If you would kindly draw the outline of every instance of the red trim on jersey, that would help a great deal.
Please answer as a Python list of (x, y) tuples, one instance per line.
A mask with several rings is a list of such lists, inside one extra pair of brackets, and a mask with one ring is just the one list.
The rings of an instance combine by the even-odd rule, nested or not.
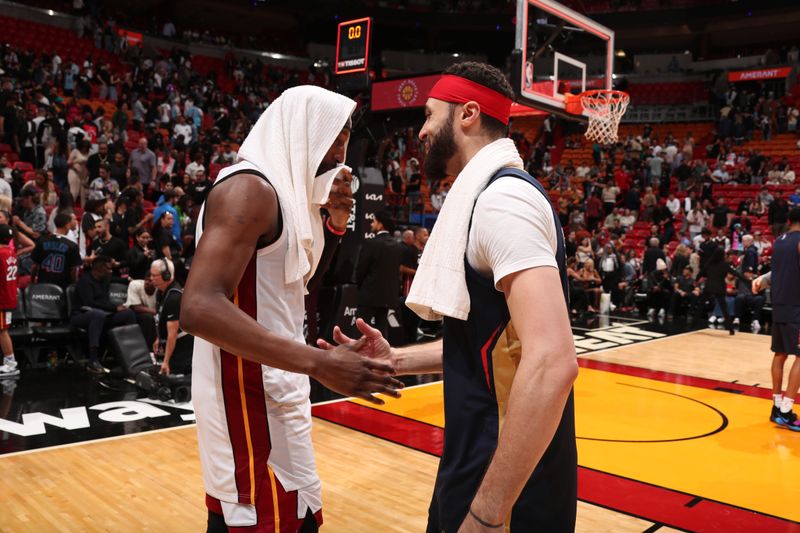
[(501, 330), (505, 326), (501, 323), (491, 336), (485, 345), (481, 349), (481, 354), (482, 362), (486, 378), (488, 388), (492, 390), (491, 380), (490, 380), (488, 364), (488, 351), (495, 341)]
[[(267, 417), (261, 365), (238, 357), (221, 349), (222, 388), (226, 417), (235, 466), (235, 478), (238, 494), (239, 503), (253, 504), (257, 498), (256, 489), (263, 486), (263, 481), (267, 474), (267, 463), (271, 448)], [(236, 291), (236, 299), (238, 306), (250, 316), (256, 319), (256, 256), (254, 255), (246, 267)]]
[[(286, 491), (278, 479), (274, 478), (274, 493), (272, 482), (268, 475), (261, 483), (254, 506), (256, 507), (257, 522), (256, 526), (238, 527), (228, 527), (229, 532), (243, 533), (286, 532), (298, 532), (304, 523), (305, 517), (297, 518), (298, 502), (298, 491)], [(206, 505), (208, 510), (219, 515), (223, 515), (221, 501), (206, 494)], [(318, 526), (323, 525), (323, 513), (321, 509), (314, 514)], [(277, 510), (274, 508), (277, 500)]]

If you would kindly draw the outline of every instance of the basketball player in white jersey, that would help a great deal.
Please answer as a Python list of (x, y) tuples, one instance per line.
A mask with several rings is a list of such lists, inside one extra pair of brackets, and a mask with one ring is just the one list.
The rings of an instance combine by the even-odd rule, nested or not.
[(326, 352), (303, 343), (304, 296), (307, 285), (325, 270), (345, 230), (352, 203), (349, 173), (341, 172), (333, 179), (337, 167), (344, 162), (355, 101), (320, 88), (307, 86), (289, 89), (268, 107), (241, 146), (238, 163), (223, 170), (211, 190), (198, 220), (197, 248), (182, 302), (181, 327), (195, 336), (192, 390), (209, 519), (208, 531), (286, 532), (315, 531), (322, 522), (320, 485), (312, 449), (309, 375), (337, 392), (381, 403), (372, 393), (395, 395), (402, 384), (390, 376), (395, 372), (390, 363), (369, 358), (363, 341)]

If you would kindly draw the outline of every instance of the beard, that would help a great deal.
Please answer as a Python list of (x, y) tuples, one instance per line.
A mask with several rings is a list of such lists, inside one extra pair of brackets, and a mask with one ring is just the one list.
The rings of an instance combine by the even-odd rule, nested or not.
[(433, 182), (440, 181), (447, 177), (447, 162), (457, 153), (457, 148), (455, 143), (453, 130), (454, 120), (453, 112), (451, 111), (450, 115), (441, 129), (434, 135), (432, 135), (428, 145), (424, 167), (426, 177)]

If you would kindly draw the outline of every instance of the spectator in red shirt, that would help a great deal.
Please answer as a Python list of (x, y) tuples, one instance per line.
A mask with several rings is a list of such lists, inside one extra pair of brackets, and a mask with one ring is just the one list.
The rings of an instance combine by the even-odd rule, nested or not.
[(3, 354), (3, 363), (0, 367), (0, 379), (14, 376), (19, 374), (14, 354), (12, 341), (8, 331), (12, 321), (12, 312), (17, 306), (17, 256), (10, 244), (13, 238), (13, 228), (3, 223), (0, 227), (0, 348)]
[(587, 201), (586, 208), (586, 212), (588, 229), (593, 232), (596, 228), (603, 215), (603, 203), (596, 194), (591, 194)]

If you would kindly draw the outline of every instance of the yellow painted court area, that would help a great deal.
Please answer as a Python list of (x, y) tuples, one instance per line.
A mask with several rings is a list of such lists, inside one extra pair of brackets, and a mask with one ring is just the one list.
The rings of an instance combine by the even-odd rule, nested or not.
[[(581, 368), (575, 388), (579, 464), (585, 467), (800, 522), (800, 434), (777, 428), (768, 420), (770, 401), (748, 396), (585, 368)], [(387, 403), (379, 409), (412, 419), (443, 427), (442, 383), (409, 388), (400, 400), (387, 399)]]

